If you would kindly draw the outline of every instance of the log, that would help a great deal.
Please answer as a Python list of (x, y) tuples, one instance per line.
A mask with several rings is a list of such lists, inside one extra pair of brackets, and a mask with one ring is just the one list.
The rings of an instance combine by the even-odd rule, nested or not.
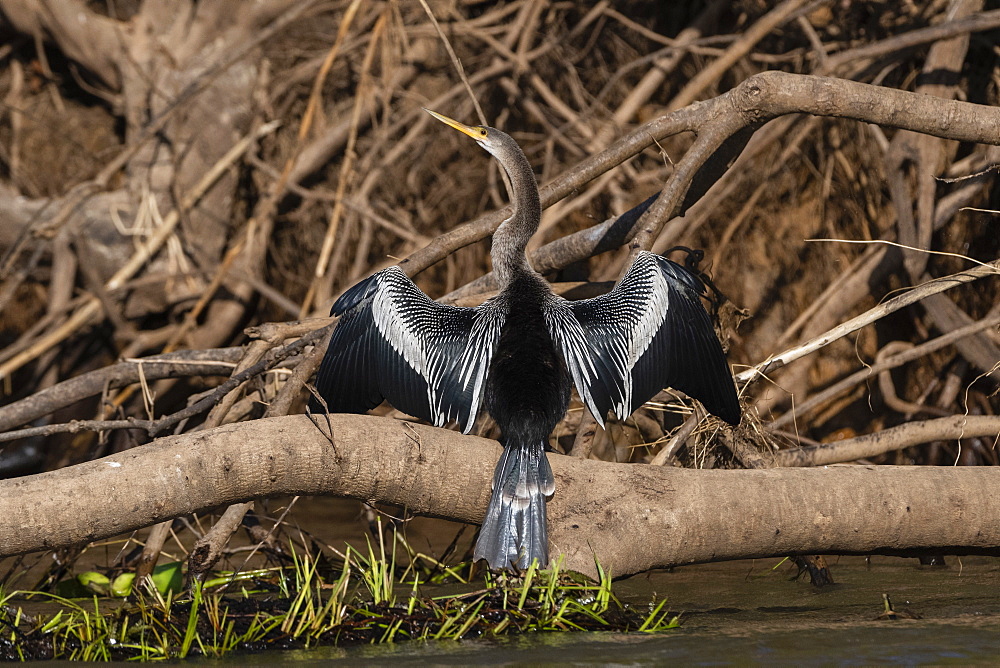
[[(551, 554), (564, 553), (566, 567), (593, 575), (595, 556), (615, 577), (685, 563), (806, 553), (896, 553), (916, 549), (986, 553), (1000, 545), (1000, 495), (994, 494), (997, 476), (995, 468), (843, 466), (808, 469), (698, 470), (610, 463), (550, 455), (558, 489), (549, 504)], [(11, 555), (90, 542), (148, 526), (170, 518), (258, 498), (287, 495), (332, 495), (405, 506), (411, 513), (479, 523), (488, 500), (490, 480), (501, 447), (494, 441), (381, 417), (354, 415), (331, 415), (332, 441), (325, 418), (296, 415), (231, 424), (205, 431), (161, 438), (145, 446), (60, 470), (0, 482), (0, 555)]]

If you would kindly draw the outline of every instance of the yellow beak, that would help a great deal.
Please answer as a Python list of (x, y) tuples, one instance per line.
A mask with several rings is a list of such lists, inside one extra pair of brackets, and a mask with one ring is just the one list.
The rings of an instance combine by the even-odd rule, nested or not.
[(486, 137), (486, 133), (484, 129), (480, 127), (476, 127), (468, 126), (455, 120), (438, 113), (429, 109), (424, 108), (425, 111), (438, 120), (447, 125), (478, 141), (483, 141)]

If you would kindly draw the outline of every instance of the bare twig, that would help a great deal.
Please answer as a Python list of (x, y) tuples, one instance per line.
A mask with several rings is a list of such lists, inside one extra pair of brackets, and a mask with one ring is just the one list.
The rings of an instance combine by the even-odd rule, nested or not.
[(812, 446), (779, 451), (774, 455), (776, 466), (819, 466), (874, 457), (888, 452), (938, 440), (950, 440), (977, 437), (989, 437), (995, 439), (1000, 435), (1000, 416), (955, 415), (950, 417), (903, 424), (874, 434)]
[(485, 114), (472, 88), (460, 59), (456, 54), (450, 42), (442, 30), (430, 7), (425, 0), (419, 0), (421, 5), (432, 24), (447, 52), (451, 61), (457, 72), (461, 80), (476, 111), (477, 116), (481, 125), (487, 125), (487, 120)]
[(736, 376), (738, 381), (750, 381), (761, 377), (769, 372), (782, 367), (815, 351), (842, 337), (877, 321), (886, 315), (925, 298), (956, 286), (974, 281), (987, 276), (996, 275), (1000, 270), (1000, 258), (986, 265), (929, 281), (919, 286), (837, 326), (817, 337), (777, 355), (773, 356)]
[[(807, 4), (808, 0), (785, 0), (750, 27), (726, 50), (725, 54), (710, 65), (700, 70), (669, 103), (668, 110), (676, 110), (691, 104), (722, 76), (729, 69), (742, 58), (761, 40), (779, 26), (793, 18)], [(812, 2), (810, 7), (817, 7), (826, 4), (826, 0)]]
[(142, 365), (145, 378), (150, 381), (165, 378), (175, 378), (191, 376), (229, 375), (242, 353), (242, 347), (195, 351), (182, 351), (146, 358), (131, 360), (86, 373), (35, 393), (19, 401), (0, 407), (0, 431), (5, 431), (71, 405), (87, 397), (99, 395), (105, 388), (113, 389), (139, 382), (138, 368)]
[(330, 325), (311, 332), (283, 348), (274, 351), (265, 358), (242, 372), (235, 374), (212, 391), (182, 410), (156, 420), (143, 420), (132, 418), (121, 420), (83, 420), (12, 431), (0, 434), (0, 442), (9, 441), (31, 436), (48, 435), (59, 433), (77, 433), (81, 431), (98, 431), (114, 429), (142, 429), (152, 436), (160, 433), (189, 418), (208, 410), (223, 396), (247, 380), (271, 368), (300, 351), (308, 345), (314, 344), (329, 332)]

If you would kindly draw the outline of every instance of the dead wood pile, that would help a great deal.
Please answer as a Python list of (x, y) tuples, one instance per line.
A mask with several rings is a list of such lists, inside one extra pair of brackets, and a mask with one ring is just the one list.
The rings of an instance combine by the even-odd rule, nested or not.
[[(998, 104), (1000, 11), (984, 11), (982, 0), (911, 3), (809, 2), (544, 2), (285, 0), (255, 3), (44, 0), (0, 0), (0, 307), (0, 468), (5, 476), (52, 470), (144, 444), (159, 435), (196, 431), (232, 422), (301, 412), (333, 297), (374, 270), (400, 260), (428, 295), (467, 304), (488, 294), (488, 237), (506, 198), (496, 166), (479, 149), (434, 124), (421, 107), (504, 128), (518, 140), (536, 169), (547, 209), (534, 244), (536, 264), (569, 296), (593, 294), (618, 276), (632, 244), (663, 252), (677, 244), (705, 250), (707, 272), (726, 300), (720, 311), (720, 332), (740, 382), (747, 424), (731, 434), (668, 391), (604, 433), (575, 403), (551, 439), (555, 450), (593, 459), (705, 468), (753, 468), (838, 462), (997, 465), (1000, 300), (995, 262), (1000, 256), (995, 182), (1000, 122), (981, 109)], [(608, 222), (658, 192), (660, 199), (636, 227)], [(205, 534), (206, 565), (225, 547)], [(892, 97), (901, 90), (934, 97)], [(836, 79), (781, 78), (781, 73)]]

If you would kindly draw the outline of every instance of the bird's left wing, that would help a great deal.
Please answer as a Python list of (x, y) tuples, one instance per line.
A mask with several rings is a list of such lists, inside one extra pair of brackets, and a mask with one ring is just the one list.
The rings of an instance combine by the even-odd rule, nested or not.
[(348, 290), (334, 305), (332, 313), (340, 318), (317, 376), (317, 388), (332, 412), (363, 412), (378, 405), (384, 399), (401, 411), (440, 426), (450, 421), (457, 421), (466, 433), (471, 430), (480, 406), (486, 377), (504, 314), (490, 302), (474, 308), (463, 308), (439, 304), (427, 296), (395, 265), (377, 273)]
[(666, 386), (673, 387), (702, 402), (707, 410), (734, 425), (740, 422), (740, 409), (729, 367), (708, 315), (699, 299), (704, 288), (694, 276), (679, 265), (652, 253), (641, 252), (619, 284), (603, 296), (574, 302), (554, 301), (546, 316), (551, 334), (558, 343), (581, 398), (599, 422), (604, 423), (610, 409), (622, 420)]

